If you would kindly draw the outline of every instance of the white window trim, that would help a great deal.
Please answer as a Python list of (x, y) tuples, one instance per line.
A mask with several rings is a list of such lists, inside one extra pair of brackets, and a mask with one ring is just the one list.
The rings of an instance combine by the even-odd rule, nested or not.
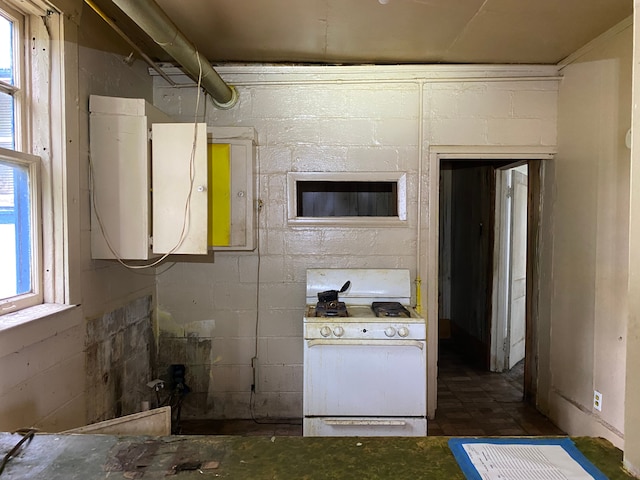
[[(80, 256), (80, 237), (69, 235), (73, 228), (80, 229), (79, 182), (78, 166), (79, 162), (79, 126), (77, 117), (67, 118), (65, 114), (67, 103), (75, 111), (75, 101), (78, 91), (78, 49), (64, 49), (65, 44), (77, 44), (77, 25), (50, 4), (41, 0), (0, 0), (3, 7), (8, 5), (22, 12), (29, 21), (25, 21), (25, 51), (38, 52), (37, 58), (32, 56), (30, 64), (25, 66), (22, 86), (26, 93), (25, 111), (30, 111), (29, 119), (24, 119), (23, 152), (40, 157), (41, 188), (39, 192), (41, 209), (40, 263), (42, 300), (39, 305), (10, 313), (0, 318), (0, 331), (9, 330), (14, 331), (15, 327), (50, 316), (52, 312), (65, 310), (71, 305), (79, 303), (81, 292), (79, 288), (80, 266), (78, 260)], [(48, 52), (48, 56), (43, 56), (39, 52)]]

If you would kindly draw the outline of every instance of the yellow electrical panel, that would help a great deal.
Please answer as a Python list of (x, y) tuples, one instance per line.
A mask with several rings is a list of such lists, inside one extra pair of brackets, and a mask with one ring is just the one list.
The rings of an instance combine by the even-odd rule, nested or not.
[(212, 247), (225, 247), (231, 245), (231, 165), (230, 144), (208, 144), (208, 179), (209, 191), (208, 200), (209, 204), (208, 213), (208, 244)]

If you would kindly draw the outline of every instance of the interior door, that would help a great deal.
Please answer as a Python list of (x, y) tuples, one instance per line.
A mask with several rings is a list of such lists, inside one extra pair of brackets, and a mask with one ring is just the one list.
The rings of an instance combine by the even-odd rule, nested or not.
[(510, 369), (525, 357), (526, 317), (526, 278), (527, 214), (528, 176), (518, 168), (511, 170), (511, 199), (512, 203), (511, 214), (511, 238), (509, 278), (509, 308), (508, 331), (509, 342), (507, 367)]

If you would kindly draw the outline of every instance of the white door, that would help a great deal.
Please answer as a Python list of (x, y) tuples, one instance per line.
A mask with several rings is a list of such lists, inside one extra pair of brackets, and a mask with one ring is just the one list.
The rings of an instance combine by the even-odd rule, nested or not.
[(526, 262), (527, 240), (527, 219), (528, 175), (515, 168), (511, 173), (512, 177), (511, 196), (512, 205), (511, 212), (511, 251), (509, 281), (509, 307), (508, 330), (509, 343), (507, 368), (510, 369), (525, 357), (526, 315)]
[(496, 222), (496, 232), (494, 286), (491, 338), (491, 371), (501, 372), (510, 369), (525, 357), (526, 320), (526, 270), (528, 174), (526, 165), (506, 170), (497, 171)]

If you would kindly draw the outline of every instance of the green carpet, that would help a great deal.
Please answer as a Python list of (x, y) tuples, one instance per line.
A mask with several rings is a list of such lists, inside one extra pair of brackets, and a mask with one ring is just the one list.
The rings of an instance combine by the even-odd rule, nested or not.
[[(8, 462), (1, 479), (89, 480), (106, 478), (115, 479), (128, 478), (161, 479), (172, 473), (168, 478), (179, 480), (217, 478), (263, 480), (310, 480), (347, 479), (370, 480), (433, 479), (453, 480), (465, 478), (448, 446), (448, 437), (427, 437), (361, 438), (351, 437), (329, 438), (300, 437), (214, 436), (129, 437), (103, 435), (47, 435), (38, 435), (15, 457)], [(622, 470), (622, 452), (604, 439), (580, 437), (573, 439), (580, 450), (593, 464), (612, 480), (634, 478)], [(20, 437), (8, 434), (0, 434), (0, 451), (8, 451)]]

